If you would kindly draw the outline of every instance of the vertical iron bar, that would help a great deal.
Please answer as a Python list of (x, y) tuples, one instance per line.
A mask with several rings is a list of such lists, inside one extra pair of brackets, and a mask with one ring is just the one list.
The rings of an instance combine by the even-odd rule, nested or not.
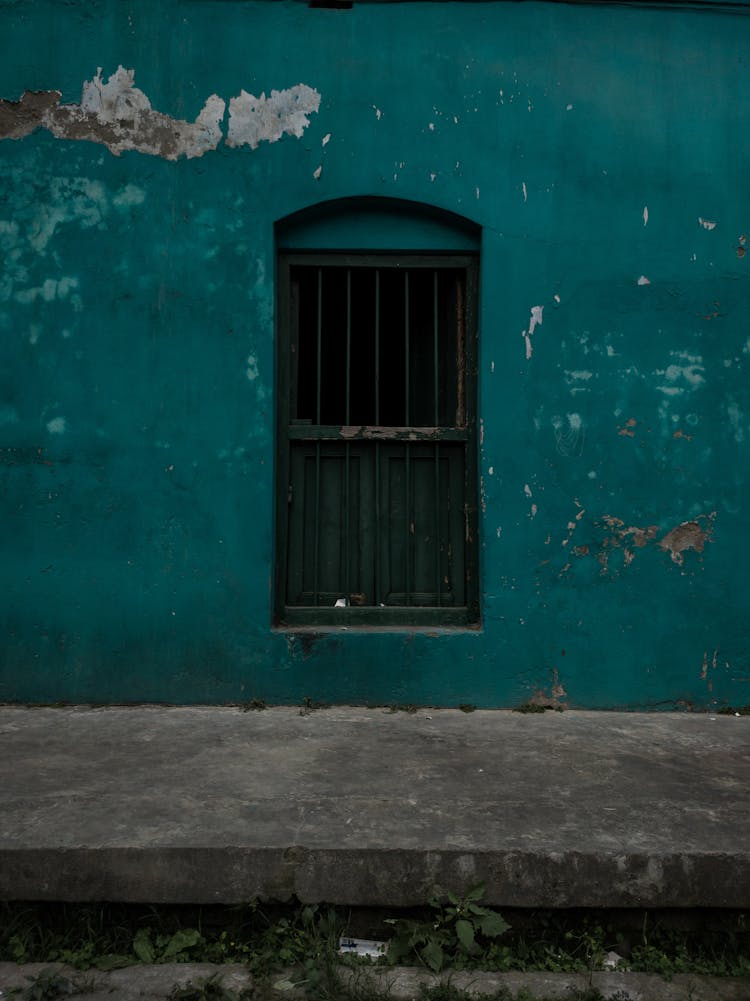
[(465, 316), (464, 289), (460, 274), (456, 276), (457, 318), (457, 338), (456, 355), (457, 385), (457, 401), (456, 426), (463, 429), (466, 425), (465, 396)]
[[(388, 538), (388, 533), (381, 524), (380, 485), (380, 452), (379, 443), (376, 439), (374, 444), (375, 454), (375, 518), (373, 571), (374, 603), (377, 607), (380, 603), (380, 554), (381, 538)], [(380, 409), (379, 402), (380, 346), (379, 342), (380, 330), (380, 271), (375, 270), (375, 328), (374, 332), (375, 348), (375, 425), (380, 426)]]
[[(405, 505), (406, 527), (406, 543), (404, 555), (405, 563), (405, 605), (411, 605), (411, 559), (413, 544), (413, 536), (411, 531), (412, 519), (410, 479), (410, 461), (409, 446), (406, 441), (404, 445), (405, 457)], [(410, 363), (409, 288), (409, 273), (407, 269), (404, 273), (404, 293), (405, 311), (404, 315), (405, 345), (405, 426), (410, 427)]]
[(322, 268), (318, 266), (317, 273), (317, 331), (316, 354), (316, 414), (315, 423), (319, 426), (321, 422), (321, 399), (322, 359)]
[[(316, 439), (315, 456), (316, 463), (315, 482), (315, 514), (313, 568), (313, 605), (317, 606), (319, 602), (319, 535), (320, 513), (321, 449), (320, 439)], [(322, 270), (319, 266), (317, 274), (318, 297), (317, 306), (317, 333), (316, 404), (316, 423), (319, 427), (321, 420), (321, 384), (322, 372), (321, 368), (322, 352)]]
[(409, 272), (405, 270), (404, 275), (405, 283), (404, 287), (405, 301), (405, 315), (404, 317), (405, 329), (405, 426), (410, 427), (410, 337), (409, 314)]
[[(345, 445), (345, 528), (344, 551), (344, 575), (346, 587), (346, 600), (349, 601), (351, 593), (350, 564), (350, 447), (348, 440)], [(346, 425), (350, 425), (350, 383), (351, 361), (351, 269), (347, 269), (346, 302), (346, 387), (345, 418)]]
[[(440, 522), (441, 499), (440, 494), (440, 472), (439, 445), (436, 438), (434, 449), (434, 466), (435, 534), (434, 543), (435, 547), (436, 599), (435, 604), (441, 606), (441, 548), (442, 544)], [(433, 360), (434, 426), (438, 428), (440, 416), (438, 400), (439, 386), (438, 371), (439, 357), (438, 346), (439, 330), (438, 307), (438, 269), (433, 272)]]

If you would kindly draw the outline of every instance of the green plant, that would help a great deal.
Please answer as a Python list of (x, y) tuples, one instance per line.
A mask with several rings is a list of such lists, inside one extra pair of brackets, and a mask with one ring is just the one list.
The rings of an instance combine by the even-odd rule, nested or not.
[(151, 928), (141, 928), (133, 938), (133, 951), (140, 961), (147, 964), (171, 962), (184, 962), (193, 957), (193, 950), (206, 944), (203, 936), (194, 928), (181, 929), (171, 935), (155, 934)]
[(240, 708), (241, 708), (243, 712), (256, 711), (261, 711), (266, 709), (267, 705), (264, 699), (260, 698), (251, 698), (251, 699), (241, 704)]
[(17, 993), (22, 1001), (50, 1001), (74, 995), (93, 992), (95, 986), (92, 981), (86, 981), (72, 980), (53, 969), (44, 969), (38, 975), (25, 977), (30, 986), (21, 989)]
[(389, 944), (388, 961), (393, 964), (415, 957), (435, 972), (442, 970), (449, 963), (457, 969), (472, 965), (471, 961), (480, 955), (488, 942), (503, 935), (510, 927), (498, 912), (478, 904), (484, 894), (484, 886), (480, 884), (468, 891), (464, 897), (438, 890), (430, 903), (434, 913), (431, 920), (386, 919), (394, 928), (394, 935)]

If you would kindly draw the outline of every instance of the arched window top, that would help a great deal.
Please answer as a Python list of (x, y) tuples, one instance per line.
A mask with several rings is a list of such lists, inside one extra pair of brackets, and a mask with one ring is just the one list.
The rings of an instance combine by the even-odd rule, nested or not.
[(479, 252), (481, 228), (475, 223), (455, 213), (422, 203), (381, 197), (339, 199), (322, 203), (291, 214), (276, 224), (277, 245), (279, 249), (312, 250), (423, 251), (456, 252)]

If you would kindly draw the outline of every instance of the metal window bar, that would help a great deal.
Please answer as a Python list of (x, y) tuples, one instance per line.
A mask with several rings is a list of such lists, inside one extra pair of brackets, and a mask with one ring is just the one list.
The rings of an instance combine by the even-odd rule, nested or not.
[[(380, 280), (380, 271), (376, 268), (375, 275), (375, 327), (374, 332), (375, 354), (375, 420), (376, 426), (380, 426)], [(378, 606), (381, 602), (380, 555), (379, 532), (376, 531), (373, 559), (373, 575), (374, 603)], [(381, 524), (380, 483), (380, 443), (375, 441), (375, 494), (376, 530)]]
[[(440, 468), (439, 445), (436, 441), (434, 448), (434, 463), (435, 533), (434, 537), (436, 593), (435, 604), (439, 607), (441, 603), (441, 547), (442, 543), (440, 525)], [(439, 327), (438, 300), (438, 272), (436, 269), (433, 273), (433, 426), (439, 427), (439, 403), (438, 399), (439, 381), (438, 375), (439, 353), (438, 349)]]
[[(404, 501), (405, 525), (404, 573), (405, 605), (412, 605), (412, 579), (411, 568), (414, 542), (412, 501), (411, 497), (410, 454), (409, 443), (404, 443), (405, 471), (405, 496)], [(409, 273), (407, 269), (404, 273), (404, 334), (405, 356), (405, 426), (410, 427), (410, 372), (409, 357), (410, 353), (409, 294)]]
[[(345, 533), (343, 550), (344, 562), (344, 578), (346, 586), (345, 594), (347, 603), (349, 602), (351, 593), (350, 564), (350, 447), (348, 440), (345, 445), (345, 495), (344, 499), (345, 509)], [(350, 393), (351, 371), (351, 269), (347, 269), (346, 276), (346, 378), (345, 421), (347, 426), (350, 422)]]
[[(319, 556), (320, 534), (320, 503), (321, 471), (321, 442), (316, 440), (315, 459), (315, 512), (313, 562), (313, 605), (317, 606), (320, 602), (319, 593)], [(323, 293), (323, 268), (317, 267), (317, 313), (316, 342), (316, 422), (319, 426), (321, 422), (321, 390), (322, 368), (322, 315)]]

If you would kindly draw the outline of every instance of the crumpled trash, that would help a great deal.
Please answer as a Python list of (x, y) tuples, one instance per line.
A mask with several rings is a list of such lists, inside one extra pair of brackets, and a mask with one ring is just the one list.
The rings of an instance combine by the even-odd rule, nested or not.
[(602, 962), (603, 969), (615, 970), (623, 959), (623, 957), (614, 951), (609, 951), (604, 958)]
[(339, 938), (339, 954), (345, 954), (354, 955), (376, 959), (384, 956), (387, 950), (387, 943), (383, 941), (358, 939), (345, 936)]

